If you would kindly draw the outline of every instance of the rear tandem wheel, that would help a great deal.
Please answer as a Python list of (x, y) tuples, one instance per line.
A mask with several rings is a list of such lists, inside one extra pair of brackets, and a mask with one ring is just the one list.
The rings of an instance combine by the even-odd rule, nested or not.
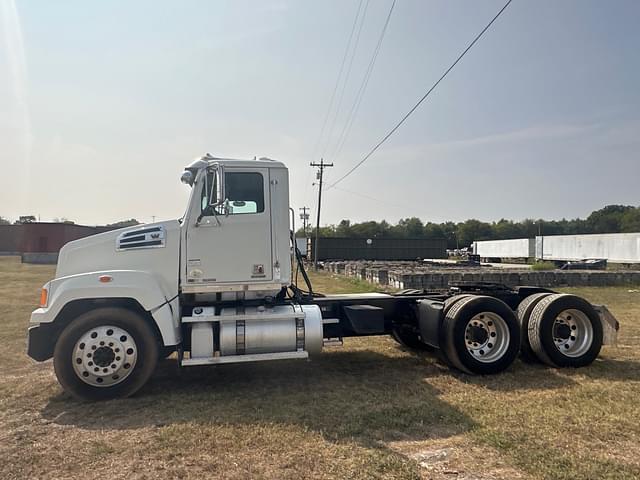
[(519, 305), (517, 311), (517, 317), (520, 325), (521, 335), (521, 356), (524, 361), (529, 362), (534, 362), (538, 360), (536, 354), (532, 349), (529, 341), (528, 332), (529, 322), (531, 314), (536, 305), (544, 298), (552, 294), (549, 292), (544, 292), (531, 295), (525, 298)]
[(511, 308), (500, 300), (489, 296), (471, 295), (456, 301), (446, 313), (443, 321), (440, 341), (442, 350), (449, 362), (461, 371), (472, 374), (494, 374), (502, 371), (512, 364), (518, 354), (520, 346), (520, 334), (518, 322)]
[(579, 367), (591, 364), (599, 354), (603, 339), (603, 328), (598, 314), (589, 302), (578, 296), (567, 294), (554, 294), (546, 297), (537, 304), (531, 313), (529, 321), (527, 334), (532, 350), (540, 361), (551, 366), (560, 367)]

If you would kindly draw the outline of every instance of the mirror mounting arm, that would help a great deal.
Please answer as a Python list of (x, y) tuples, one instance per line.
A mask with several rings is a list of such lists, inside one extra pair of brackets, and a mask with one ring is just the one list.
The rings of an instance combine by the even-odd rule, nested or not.
[[(215, 218), (218, 226), (222, 226), (217, 214), (216, 208), (222, 205), (224, 206), (226, 217), (229, 213), (228, 204), (228, 199), (225, 198), (224, 193), (223, 166), (216, 164), (206, 169), (205, 176), (204, 175), (205, 187), (205, 192), (209, 189), (208, 206), (211, 210), (212, 214)], [(199, 227), (205, 214), (205, 210), (202, 210), (198, 216), (194, 225), (195, 227)], [(210, 191), (208, 185), (208, 177), (207, 172), (212, 172), (214, 175), (212, 185)]]

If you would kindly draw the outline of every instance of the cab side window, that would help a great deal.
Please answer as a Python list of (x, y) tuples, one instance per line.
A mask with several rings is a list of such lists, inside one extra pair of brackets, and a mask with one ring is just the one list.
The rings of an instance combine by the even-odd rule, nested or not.
[[(224, 176), (225, 188), (224, 193), (228, 201), (228, 214), (230, 215), (263, 213), (265, 208), (264, 191), (264, 180), (262, 174), (254, 172), (226, 172)], [(224, 211), (225, 206), (220, 206), (217, 210), (221, 215)]]

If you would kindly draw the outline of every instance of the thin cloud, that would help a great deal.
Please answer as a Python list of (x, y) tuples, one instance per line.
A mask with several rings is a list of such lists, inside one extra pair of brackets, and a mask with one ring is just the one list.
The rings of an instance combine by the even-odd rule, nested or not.
[(503, 144), (508, 144), (522, 142), (529, 142), (535, 140), (549, 140), (580, 136), (595, 131), (596, 125), (562, 125), (544, 125), (534, 126), (512, 131), (473, 138), (441, 143), (428, 144), (428, 147), (441, 148), (449, 148), (453, 147), (466, 148)]
[(32, 137), (31, 121), (29, 112), (27, 87), (28, 79), (24, 45), (18, 10), (14, 0), (0, 0), (0, 16), (4, 40), (1, 52), (5, 58), (7, 75), (9, 84), (4, 101), (5, 107), (3, 123), (2, 127), (8, 129), (5, 136), (7, 144), (3, 144), (4, 154), (11, 154), (12, 160), (17, 161), (15, 167), (17, 171), (20, 183), (19, 187), (20, 203), (24, 204), (27, 198), (27, 190), (31, 167)]

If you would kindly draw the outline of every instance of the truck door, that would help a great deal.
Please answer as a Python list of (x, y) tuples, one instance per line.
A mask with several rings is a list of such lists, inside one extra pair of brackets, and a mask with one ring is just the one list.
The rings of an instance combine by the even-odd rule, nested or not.
[(198, 213), (190, 215), (186, 249), (187, 257), (185, 263), (187, 284), (209, 286), (220, 284), (238, 283), (243, 284), (272, 280), (272, 271), (271, 220), (269, 189), (269, 168), (238, 168), (226, 167), (224, 171), (224, 194), (227, 200), (224, 205), (214, 207), (208, 205), (211, 189), (217, 188), (215, 175), (210, 173), (200, 192), (200, 213), (202, 217), (197, 221)]

